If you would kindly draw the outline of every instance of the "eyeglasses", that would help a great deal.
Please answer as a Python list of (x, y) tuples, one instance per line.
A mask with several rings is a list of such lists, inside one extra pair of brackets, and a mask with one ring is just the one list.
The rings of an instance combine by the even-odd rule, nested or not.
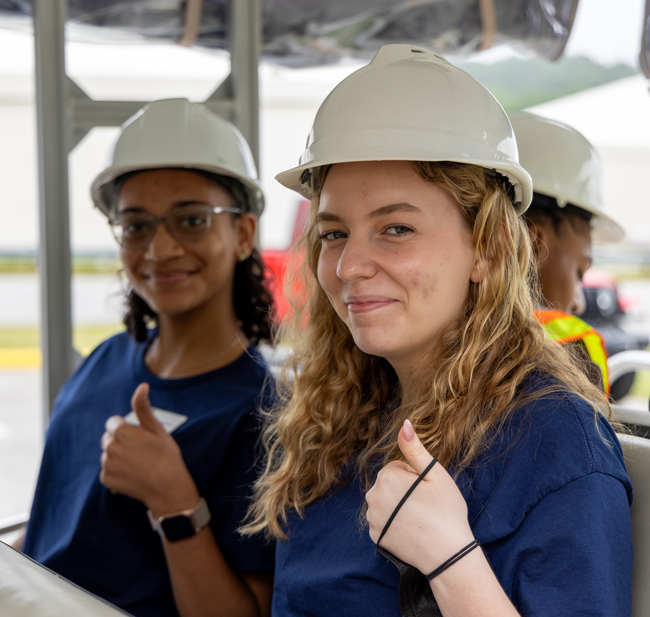
[(226, 213), (242, 214), (242, 210), (230, 207), (194, 206), (186, 206), (181, 208), (177, 208), (160, 217), (140, 212), (126, 212), (117, 214), (115, 218), (109, 221), (114, 236), (121, 247), (127, 250), (139, 250), (147, 247), (155, 235), (159, 223), (163, 223), (167, 231), (175, 240), (184, 245), (194, 243), (203, 239), (209, 231), (213, 214)]

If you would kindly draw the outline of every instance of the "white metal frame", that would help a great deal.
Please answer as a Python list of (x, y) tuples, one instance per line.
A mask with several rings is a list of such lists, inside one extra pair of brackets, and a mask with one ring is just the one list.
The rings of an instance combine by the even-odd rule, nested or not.
[[(43, 413), (47, 424), (53, 402), (60, 388), (78, 363), (79, 358), (72, 345), (71, 288), (71, 267), (68, 184), (68, 155), (86, 134), (95, 126), (119, 126), (148, 102), (92, 100), (65, 72), (65, 24), (67, 13), (67, 0), (33, 0), (39, 180), (39, 230), (40, 234), (39, 271), (41, 290), (41, 343), (43, 362)], [(259, 114), (258, 69), (261, 22), (259, 0), (230, 0), (229, 44), (231, 57), (231, 73), (205, 102), (214, 112), (234, 123), (248, 141), (259, 169)]]
[[(629, 350), (614, 355), (607, 360), (610, 380), (611, 384), (623, 375), (640, 370), (650, 370), (650, 352), (637, 350)], [(631, 409), (615, 405), (613, 407), (614, 413), (617, 419), (622, 422), (650, 428), (650, 412), (646, 410)]]

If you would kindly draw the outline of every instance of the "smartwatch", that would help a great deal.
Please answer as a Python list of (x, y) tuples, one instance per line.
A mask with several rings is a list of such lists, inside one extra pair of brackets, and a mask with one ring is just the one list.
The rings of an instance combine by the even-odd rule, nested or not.
[(149, 519), (152, 529), (157, 532), (160, 536), (168, 541), (173, 542), (189, 538), (195, 535), (209, 523), (211, 516), (208, 506), (205, 499), (201, 498), (197, 506), (192, 509), (179, 512), (157, 518), (154, 517), (151, 510), (147, 510), (147, 515)]

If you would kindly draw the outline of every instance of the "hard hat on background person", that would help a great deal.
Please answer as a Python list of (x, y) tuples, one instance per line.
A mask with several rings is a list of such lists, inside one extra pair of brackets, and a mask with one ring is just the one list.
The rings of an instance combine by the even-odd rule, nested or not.
[(115, 197), (114, 182), (117, 178), (129, 172), (168, 168), (176, 168), (203, 171), (234, 178), (242, 183), (246, 194), (246, 210), (260, 216), (264, 207), (264, 197), (258, 181), (256, 166), (247, 142), (235, 126), (212, 113), (207, 108), (184, 99), (169, 99), (155, 101), (146, 105), (124, 124), (113, 148), (110, 165), (95, 178), (91, 186), (91, 196), (96, 206), (105, 214), (110, 217)]
[(298, 166), (275, 176), (281, 184), (310, 199), (313, 193), (310, 170), (326, 165), (345, 162), (391, 160), (422, 161), (449, 161), (476, 165), (503, 174), (513, 186), (515, 207), (520, 214), (528, 207), (532, 196), (532, 183), (529, 174), (518, 162), (517, 144), (508, 117), (494, 96), (475, 79), (428, 49), (411, 45), (394, 44), (383, 46), (368, 65), (358, 70), (338, 84), (321, 105), (317, 113)]
[[(559, 208), (571, 205), (582, 209), (592, 214), (592, 233), (594, 240), (601, 242), (611, 242), (620, 241), (624, 236), (624, 231), (620, 225), (602, 212), (601, 169), (598, 157), (592, 145), (582, 134), (564, 123), (524, 112), (520, 112), (509, 116), (517, 139), (520, 162), (532, 177), (534, 194), (544, 195), (555, 199)], [(534, 195), (532, 206), (536, 205)]]

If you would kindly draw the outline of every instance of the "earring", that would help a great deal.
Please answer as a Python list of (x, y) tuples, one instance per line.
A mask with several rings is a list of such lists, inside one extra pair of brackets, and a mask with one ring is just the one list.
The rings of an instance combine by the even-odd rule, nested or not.
[(244, 253), (241, 253), (238, 258), (240, 262), (241, 262), (245, 261), (248, 257), (249, 256)]

